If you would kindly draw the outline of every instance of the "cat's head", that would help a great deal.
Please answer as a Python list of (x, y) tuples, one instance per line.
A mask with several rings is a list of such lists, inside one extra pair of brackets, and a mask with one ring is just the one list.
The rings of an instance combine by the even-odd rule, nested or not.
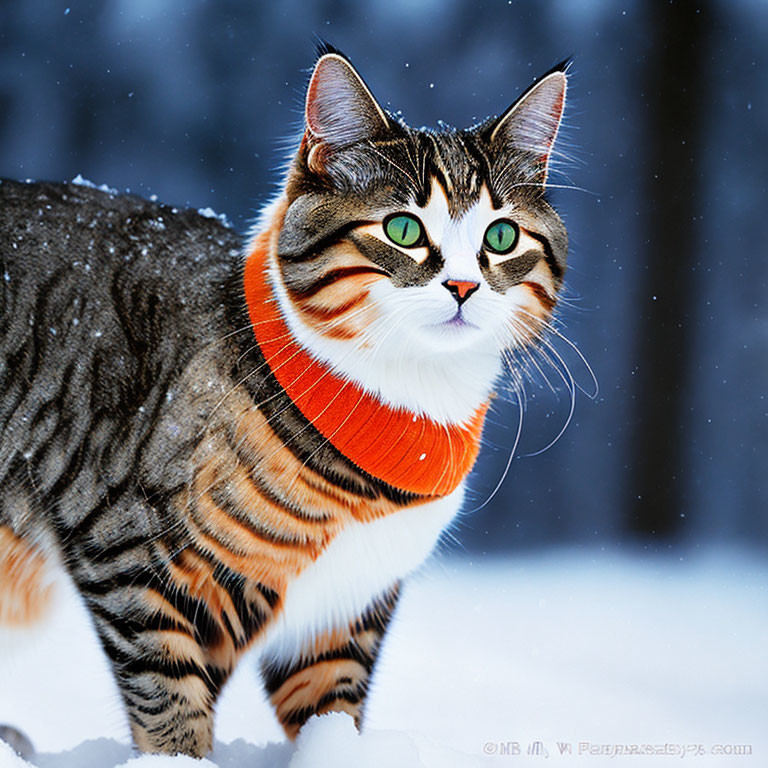
[(282, 221), (272, 270), (280, 306), (294, 336), (317, 358), (391, 404), (447, 422), (465, 421), (489, 394), (501, 370), (504, 350), (534, 342), (555, 307), (565, 267), (568, 237), (560, 218), (544, 198), (548, 166), (564, 107), (567, 77), (561, 67), (543, 77), (499, 117), (465, 130), (412, 129), (383, 109), (347, 59), (333, 50), (320, 56), (307, 89), (304, 136), (289, 171), (282, 199)]

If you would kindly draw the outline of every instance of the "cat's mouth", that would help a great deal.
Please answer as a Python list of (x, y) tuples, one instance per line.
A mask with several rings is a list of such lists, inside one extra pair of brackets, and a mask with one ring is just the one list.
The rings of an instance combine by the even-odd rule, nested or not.
[(455, 314), (450, 319), (439, 323), (431, 324), (432, 327), (445, 328), (470, 328), (479, 330), (479, 326), (475, 325), (467, 320), (462, 313), (461, 308), (459, 308)]

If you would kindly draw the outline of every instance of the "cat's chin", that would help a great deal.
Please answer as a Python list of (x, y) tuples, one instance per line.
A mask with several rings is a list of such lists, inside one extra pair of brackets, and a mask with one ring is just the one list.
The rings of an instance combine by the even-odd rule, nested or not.
[(465, 354), (471, 352), (483, 357), (497, 357), (499, 353), (497, 344), (493, 335), (488, 333), (488, 329), (469, 319), (460, 313), (448, 319), (424, 324), (411, 329), (411, 337), (413, 342), (421, 348), (420, 354), (425, 357), (431, 357), (437, 355)]
[(423, 347), (423, 357), (431, 357), (436, 354), (441, 355), (450, 354), (472, 350), (494, 354), (495, 350), (492, 340), (488, 338), (486, 332), (478, 326), (462, 318), (454, 318), (447, 321), (422, 326), (415, 330), (416, 343)]

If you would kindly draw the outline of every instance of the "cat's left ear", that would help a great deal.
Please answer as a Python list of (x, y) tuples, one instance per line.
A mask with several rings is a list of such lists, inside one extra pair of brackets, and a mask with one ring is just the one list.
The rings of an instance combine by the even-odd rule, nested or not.
[[(306, 139), (313, 148), (334, 151), (364, 140), (374, 138), (390, 130), (390, 121), (357, 71), (345, 57), (336, 51), (323, 54), (317, 61), (307, 89), (305, 108)], [(310, 155), (315, 154), (311, 148)]]
[(533, 85), (490, 126), (488, 139), (491, 147), (502, 154), (523, 153), (529, 157), (532, 163), (535, 180), (543, 185), (546, 181), (551, 154), (561, 121), (565, 104), (567, 83), (564, 65), (546, 75)]

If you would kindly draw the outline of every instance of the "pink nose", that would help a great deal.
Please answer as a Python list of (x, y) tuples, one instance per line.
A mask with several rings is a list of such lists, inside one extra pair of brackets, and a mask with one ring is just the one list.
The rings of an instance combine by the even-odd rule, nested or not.
[(459, 305), (463, 304), (479, 287), (479, 283), (471, 281), (455, 280), (447, 280), (442, 283), (446, 288), (454, 297)]

